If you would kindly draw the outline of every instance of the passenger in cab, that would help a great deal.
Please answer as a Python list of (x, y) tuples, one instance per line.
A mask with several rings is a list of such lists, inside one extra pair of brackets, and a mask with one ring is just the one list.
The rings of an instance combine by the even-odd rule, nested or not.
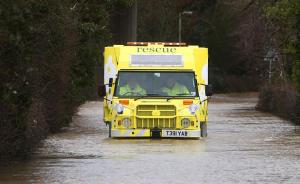
[(180, 84), (173, 78), (168, 78), (165, 83), (166, 87), (163, 87), (161, 90), (163, 93), (169, 96), (186, 96), (190, 95), (190, 93), (186, 86)]
[(128, 76), (127, 84), (125, 85), (120, 87), (119, 94), (122, 96), (142, 96), (146, 95), (146, 90), (141, 87), (138, 83), (138, 80), (134, 77), (130, 76), (129, 78)]

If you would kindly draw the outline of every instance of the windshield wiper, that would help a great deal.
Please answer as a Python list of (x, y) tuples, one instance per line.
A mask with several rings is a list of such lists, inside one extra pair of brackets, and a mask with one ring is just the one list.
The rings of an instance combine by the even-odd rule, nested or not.
[(146, 96), (162, 96), (160, 94), (152, 93), (147, 93)]
[(135, 101), (144, 97), (145, 97), (144, 94), (143, 96), (139, 96), (135, 98), (134, 97), (134, 101)]
[(145, 94), (147, 95), (139, 96), (134, 99), (135, 101), (144, 97), (151, 96), (162, 96), (160, 94), (150, 93)]
[[(191, 95), (188, 93), (179, 93), (181, 94), (176, 94), (176, 96), (172, 96), (167, 98), (167, 102), (168, 101), (171, 99), (173, 99), (177, 97), (182, 97), (182, 96)], [(187, 96), (189, 97), (191, 96)]]
[[(154, 93), (147, 93), (147, 94), (142, 96), (138, 96), (135, 98), (134, 99), (135, 101), (144, 97), (151, 96), (162, 96), (162, 95)], [(177, 97), (180, 97), (189, 95), (190, 98), (190, 94), (188, 93), (179, 93), (181, 94), (176, 94), (176, 96), (165, 97), (167, 98), (167, 102), (168, 101), (171, 99), (173, 99)]]
[(190, 95), (189, 93), (178, 93), (180, 94), (175, 94), (179, 96), (187, 95), (191, 96)]

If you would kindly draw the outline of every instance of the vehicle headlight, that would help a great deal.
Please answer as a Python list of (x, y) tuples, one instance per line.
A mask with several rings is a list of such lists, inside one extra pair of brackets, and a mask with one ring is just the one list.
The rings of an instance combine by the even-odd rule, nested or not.
[(123, 114), (124, 108), (122, 104), (118, 103), (114, 106), (114, 108), (117, 112), (119, 114)]
[(189, 110), (192, 115), (194, 115), (196, 112), (200, 107), (200, 106), (196, 104), (192, 104), (189, 106)]
[(125, 128), (129, 128), (131, 126), (131, 122), (130, 118), (125, 118), (121, 120), (122, 127), (123, 125)]
[(191, 123), (189, 119), (187, 118), (185, 118), (181, 120), (181, 126), (185, 128), (188, 128), (189, 127)]

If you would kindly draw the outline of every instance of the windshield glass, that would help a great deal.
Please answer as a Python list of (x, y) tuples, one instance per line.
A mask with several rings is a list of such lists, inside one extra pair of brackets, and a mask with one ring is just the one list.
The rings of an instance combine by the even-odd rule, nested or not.
[(118, 75), (117, 83), (115, 91), (115, 96), (122, 97), (138, 97), (142, 96), (161, 97), (159, 96), (168, 97), (195, 97), (198, 95), (195, 83), (195, 77), (193, 72), (160, 72), (162, 71), (156, 72), (157, 71), (149, 72), (121, 71)]

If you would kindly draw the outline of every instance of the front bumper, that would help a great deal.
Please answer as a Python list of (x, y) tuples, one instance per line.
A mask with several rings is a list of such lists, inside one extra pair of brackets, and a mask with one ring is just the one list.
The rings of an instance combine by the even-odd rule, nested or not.
[[(144, 137), (153, 137), (154, 135), (153, 131), (157, 132), (157, 129), (153, 130), (154, 129), (112, 129), (111, 132), (111, 136), (117, 138), (125, 138)], [(162, 129), (160, 129), (160, 137), (165, 138), (199, 138), (200, 136), (200, 130), (183, 130), (185, 129), (180, 130)]]

